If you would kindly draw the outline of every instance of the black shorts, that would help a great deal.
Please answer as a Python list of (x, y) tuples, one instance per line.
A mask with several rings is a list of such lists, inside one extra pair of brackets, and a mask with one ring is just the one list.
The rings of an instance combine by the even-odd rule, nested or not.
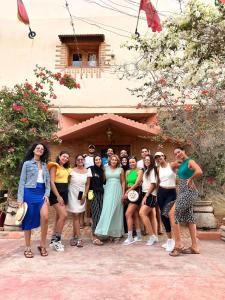
[[(156, 207), (157, 203), (157, 199), (156, 196), (155, 196), (151, 194), (147, 197), (145, 205), (152, 208)], [(142, 200), (146, 194), (147, 193), (142, 192)]]
[[(64, 200), (64, 204), (67, 205), (68, 203), (68, 183), (55, 183), (57, 189), (60, 195), (63, 199)], [(55, 195), (51, 190), (49, 200), (51, 206), (58, 203), (57, 197)]]

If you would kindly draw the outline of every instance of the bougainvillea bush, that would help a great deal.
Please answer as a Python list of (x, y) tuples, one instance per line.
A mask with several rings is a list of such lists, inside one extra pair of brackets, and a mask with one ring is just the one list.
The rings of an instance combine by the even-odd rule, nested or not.
[(139, 58), (134, 64), (132, 68), (128, 65), (122, 66), (124, 77), (138, 79), (141, 85), (130, 88), (130, 91), (142, 100), (138, 106), (158, 106), (159, 125), (161, 126), (162, 140), (178, 141), (181, 145), (187, 145), (193, 157), (195, 157), (202, 167), (204, 173), (200, 180), (200, 190), (203, 196), (210, 187), (220, 188), (225, 183), (225, 153), (224, 149), (225, 141), (225, 70), (224, 66), (225, 56), (224, 48), (225, 40), (225, 33), (224, 5), (217, 1), (214, 5), (208, 5), (199, 0), (189, 0), (183, 12), (167, 19), (163, 24), (163, 29), (162, 33), (156, 33), (149, 37), (136, 36), (125, 45), (128, 49), (137, 53)]
[[(12, 89), (5, 87), (0, 90), (0, 181), (4, 188), (8, 189), (11, 195), (15, 195), (17, 188), (21, 164), (25, 153), (28, 147), (35, 141), (39, 141), (48, 142), (52, 141), (59, 142), (56, 133), (58, 129), (57, 124), (58, 124), (56, 116), (53, 110), (49, 109), (50, 103), (50, 99), (56, 99), (53, 86), (54, 80), (68, 88), (80, 88), (79, 84), (70, 75), (58, 73), (55, 74), (45, 68), (37, 66), (34, 71), (37, 81), (33, 84), (27, 81), (23, 83), (15, 85)], [(61, 78), (67, 79), (60, 83)]]

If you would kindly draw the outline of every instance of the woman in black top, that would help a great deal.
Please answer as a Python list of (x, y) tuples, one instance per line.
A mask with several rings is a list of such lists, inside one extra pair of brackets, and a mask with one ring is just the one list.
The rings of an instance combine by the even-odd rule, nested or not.
[[(103, 245), (103, 242), (98, 238), (94, 235), (95, 230), (97, 225), (99, 221), (102, 210), (103, 202), (103, 198), (104, 190), (103, 185), (105, 178), (102, 163), (101, 157), (99, 155), (95, 155), (97, 156), (94, 156), (94, 166), (90, 167), (92, 175), (90, 179), (89, 197), (88, 197), (91, 203), (92, 221), (93, 245)], [(93, 199), (91, 200), (92, 196), (92, 192), (90, 191), (93, 191)]]

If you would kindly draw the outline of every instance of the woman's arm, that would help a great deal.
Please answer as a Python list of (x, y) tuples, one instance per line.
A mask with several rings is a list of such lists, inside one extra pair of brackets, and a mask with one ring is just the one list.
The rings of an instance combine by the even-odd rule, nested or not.
[(45, 190), (45, 195), (43, 196), (49, 197), (50, 193), (50, 175), (46, 164), (44, 165), (46, 169), (46, 175)]
[(57, 168), (54, 165), (50, 170), (50, 184), (52, 192), (54, 193), (57, 198), (57, 200), (61, 205), (65, 205), (64, 204), (63, 198), (60, 195), (57, 189), (55, 184), (55, 180)]
[(90, 177), (87, 177), (87, 180), (85, 186), (85, 190), (81, 200), (80, 202), (82, 206), (83, 205), (87, 196), (89, 190), (90, 184)]
[(122, 168), (121, 172), (120, 177), (122, 189), (122, 196), (124, 196), (125, 192), (125, 178), (124, 171)]
[(196, 178), (202, 176), (203, 172), (199, 165), (193, 160), (190, 160), (188, 164), (188, 168), (189, 168), (194, 171), (194, 174), (187, 180), (187, 184), (188, 186), (192, 186), (194, 184), (193, 181)]
[(26, 181), (26, 162), (23, 163), (25, 164), (23, 164), (20, 176), (20, 178), (18, 190), (17, 201), (22, 203), (24, 200), (24, 189)]

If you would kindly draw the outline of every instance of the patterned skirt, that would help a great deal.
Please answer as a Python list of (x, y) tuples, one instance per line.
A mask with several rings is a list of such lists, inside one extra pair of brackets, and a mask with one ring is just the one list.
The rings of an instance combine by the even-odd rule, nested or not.
[(197, 190), (187, 186), (187, 180), (185, 179), (180, 179), (179, 184), (179, 191), (178, 196), (175, 202), (175, 223), (179, 224), (180, 223), (193, 223), (195, 224), (196, 222), (193, 211), (193, 204), (195, 200), (196, 200), (198, 196), (198, 192)]
[(100, 218), (102, 210), (103, 204), (103, 192), (98, 191), (94, 191), (94, 196), (93, 200), (90, 201), (91, 205), (92, 223), (92, 232), (94, 233)]

